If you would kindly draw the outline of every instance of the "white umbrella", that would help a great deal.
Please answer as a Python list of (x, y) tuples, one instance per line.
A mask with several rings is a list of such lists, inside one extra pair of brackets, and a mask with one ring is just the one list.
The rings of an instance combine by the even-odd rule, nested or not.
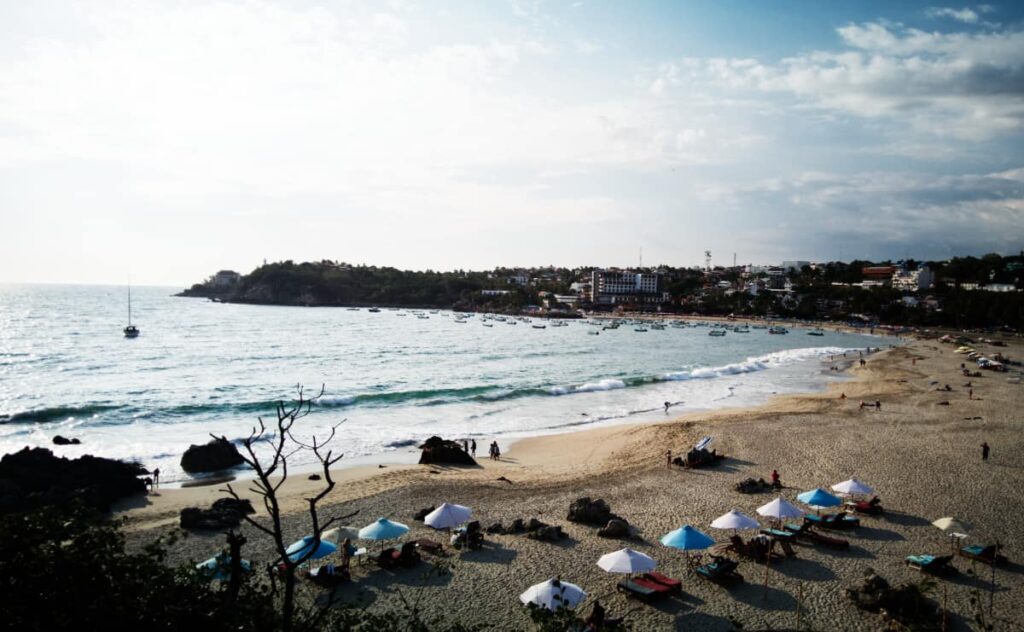
[(656, 569), (657, 562), (647, 555), (629, 548), (625, 548), (618, 551), (604, 555), (598, 560), (597, 565), (607, 572), (614, 573), (641, 573)]
[(952, 537), (966, 538), (971, 525), (959, 520), (954, 517), (944, 517), (932, 522), (932, 525), (942, 530)]
[(794, 518), (804, 516), (804, 511), (800, 509), (780, 496), (778, 498), (758, 508), (756, 512), (760, 515), (777, 519)]
[(552, 610), (557, 610), (563, 607), (573, 608), (585, 599), (587, 595), (579, 586), (553, 578), (544, 582), (532, 586), (520, 595), (521, 602), (525, 604), (531, 603)]
[(470, 508), (455, 504), (444, 503), (425, 516), (424, 520), (425, 524), (436, 529), (449, 529), (469, 521), (472, 513)]
[(873, 488), (855, 478), (850, 479), (831, 486), (832, 490), (841, 494), (854, 495), (860, 494), (867, 495), (874, 494)]
[(755, 529), (760, 527), (760, 524), (754, 519), (742, 513), (735, 509), (717, 518), (711, 522), (710, 527), (718, 529)]
[(344, 539), (354, 540), (359, 538), (358, 529), (354, 527), (345, 526), (343, 527), (336, 527), (323, 532), (321, 535), (321, 540), (337, 544)]

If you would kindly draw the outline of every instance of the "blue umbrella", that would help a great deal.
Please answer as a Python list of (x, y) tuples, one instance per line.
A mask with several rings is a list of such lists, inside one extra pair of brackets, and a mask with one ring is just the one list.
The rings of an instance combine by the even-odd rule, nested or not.
[(820, 488), (815, 489), (797, 495), (797, 499), (801, 502), (808, 505), (819, 507), (828, 507), (837, 506), (842, 503), (841, 499)]
[[(230, 579), (231, 557), (228, 553), (221, 553), (196, 565), (196, 568), (208, 575), (212, 579), (223, 581)], [(247, 572), (251, 571), (251, 563), (243, 558), (240, 562), (243, 571)]]
[(391, 521), (382, 517), (375, 522), (359, 530), (359, 538), (371, 540), (389, 540), (397, 538), (401, 536), (409, 531), (409, 527), (403, 524)]
[(713, 539), (700, 531), (688, 525), (664, 535), (660, 540), (663, 545), (685, 551), (706, 549), (715, 543)]
[(314, 550), (312, 546), (313, 536), (307, 536), (293, 543), (285, 550), (289, 558), (293, 563), (307, 556), (312, 549), (312, 554), (306, 559), (318, 559), (334, 553), (337, 549), (337, 545), (321, 539)]

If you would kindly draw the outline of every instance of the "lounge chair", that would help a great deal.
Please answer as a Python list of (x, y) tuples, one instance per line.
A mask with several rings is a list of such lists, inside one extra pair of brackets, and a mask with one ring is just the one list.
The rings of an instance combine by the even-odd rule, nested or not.
[(611, 630), (620, 630), (624, 617), (608, 617), (605, 609), (599, 602), (595, 600), (591, 614), (584, 622), (586, 626), (586, 630), (592, 631)]
[(739, 535), (733, 535), (730, 539), (730, 544), (727, 548), (741, 556), (745, 557), (760, 563), (764, 563), (770, 557), (772, 561), (780, 561), (785, 558), (781, 555), (776, 553), (772, 550), (774, 542), (766, 536), (760, 536), (753, 538), (745, 543)]
[(940, 575), (955, 572), (958, 570), (951, 565), (953, 555), (943, 556), (935, 556), (927, 555), (909, 556), (906, 559), (907, 565), (920, 571), (935, 575)]
[(992, 544), (994, 545), (975, 545), (962, 547), (958, 552), (961, 556), (991, 565), (1004, 564), (1008, 562), (1007, 558), (999, 553), (1000, 545)]
[(736, 570), (738, 565), (735, 561), (722, 557), (713, 557), (713, 561), (697, 568), (697, 575), (705, 579), (725, 585), (736, 583), (743, 582), (743, 577)]
[(784, 526), (786, 530), (794, 533), (797, 537), (840, 550), (848, 550), (850, 545), (848, 540), (825, 535), (812, 529), (810, 523), (806, 523), (799, 525), (792, 523), (786, 523)]
[(880, 499), (876, 496), (869, 501), (848, 501), (843, 505), (847, 508), (855, 512), (864, 514), (875, 515), (884, 513), (884, 509), (882, 508)]
[(669, 577), (655, 571), (654, 571), (643, 574), (642, 579), (659, 584), (668, 588), (670, 592), (677, 594), (682, 593), (682, 583), (680, 580)]
[(857, 517), (847, 515), (845, 511), (834, 514), (819, 515), (813, 514), (806, 514), (804, 518), (805, 523), (809, 523), (814, 526), (831, 529), (840, 529), (855, 528), (860, 526), (860, 521)]
[(790, 531), (771, 528), (760, 529), (760, 533), (768, 536), (778, 541), (783, 542), (791, 543), (796, 541), (796, 534)]
[(326, 587), (333, 587), (341, 584), (350, 581), (350, 576), (348, 570), (342, 567), (332, 564), (328, 564), (310, 570), (306, 575), (308, 580), (319, 586)]
[(669, 595), (669, 588), (653, 582), (647, 581), (640, 578), (622, 580), (617, 585), (617, 590), (624, 593), (628, 596), (647, 602), (651, 602)]
[(424, 538), (416, 541), (417, 549), (434, 555), (441, 555), (444, 551), (443, 544), (429, 539)]

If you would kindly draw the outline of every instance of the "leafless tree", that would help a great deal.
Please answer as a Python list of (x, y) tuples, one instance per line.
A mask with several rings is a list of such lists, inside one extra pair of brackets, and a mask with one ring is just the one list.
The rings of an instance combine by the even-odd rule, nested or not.
[[(278, 402), (276, 427), (269, 428), (261, 416), (258, 424), (242, 442), (245, 452), (241, 457), (254, 471), (255, 477), (249, 490), (261, 499), (270, 521), (268, 525), (252, 516), (245, 516), (245, 520), (256, 529), (270, 536), (279, 557), (284, 586), (282, 609), (282, 627), (285, 632), (291, 631), (295, 602), (296, 569), (310, 558), (319, 546), (323, 532), (339, 521), (346, 520), (359, 512), (331, 517), (321, 523), (317, 505), (336, 487), (331, 472), (331, 467), (343, 458), (343, 454), (335, 455), (327, 446), (334, 438), (337, 428), (343, 421), (333, 425), (325, 438), (319, 440), (315, 435), (307, 442), (298, 440), (292, 432), (296, 421), (310, 414), (312, 405), (324, 395), (324, 386), (315, 397), (306, 398), (301, 384), (297, 388), (298, 399), (287, 406), (282, 402)], [(288, 477), (288, 459), (300, 451), (311, 452), (322, 468), (323, 486), (316, 495), (305, 498), (312, 523), (312, 538), (303, 555), (294, 559), (287, 554), (288, 540), (285, 536), (279, 494)], [(261, 457), (257, 454), (260, 444), (269, 445), (269, 454)], [(241, 497), (229, 483), (225, 491), (239, 501)]]

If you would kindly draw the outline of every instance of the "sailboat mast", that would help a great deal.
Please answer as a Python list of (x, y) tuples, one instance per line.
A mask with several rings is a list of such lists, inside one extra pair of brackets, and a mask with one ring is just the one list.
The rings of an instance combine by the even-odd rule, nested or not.
[(131, 295), (130, 284), (128, 287), (128, 325), (130, 328), (131, 324)]

